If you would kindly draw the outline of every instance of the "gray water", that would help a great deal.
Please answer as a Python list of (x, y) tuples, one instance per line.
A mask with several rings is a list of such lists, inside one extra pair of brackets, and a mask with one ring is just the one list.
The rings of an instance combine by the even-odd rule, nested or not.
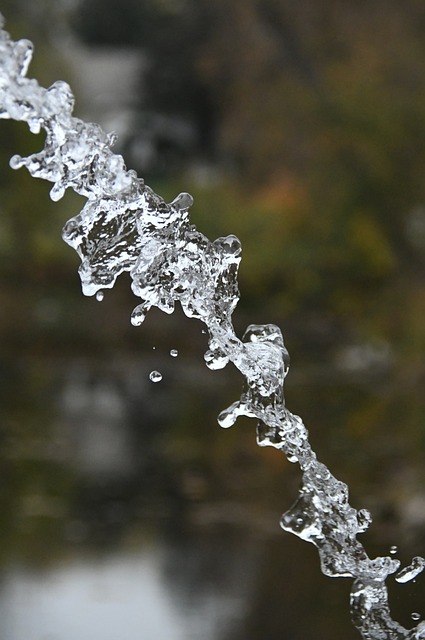
[[(2, 402), (2, 419), (7, 445), (2, 447), (3, 490), (0, 601), (0, 637), (5, 640), (112, 638), (246, 640), (259, 638), (357, 638), (346, 605), (350, 583), (322, 577), (313, 548), (278, 529), (279, 513), (291, 504), (299, 482), (294, 465), (283, 463), (277, 452), (257, 449), (249, 423), (233, 437), (216, 427), (215, 406), (241, 385), (237, 375), (207, 372), (198, 358), (189, 357), (171, 330), (168, 342), (144, 349), (136, 356), (120, 352), (108, 361), (75, 353), (73, 357), (45, 355), (2, 364), (9, 373), (8, 403)], [(377, 534), (367, 542), (376, 553), (388, 553), (392, 543), (400, 546), (398, 556), (405, 562), (421, 549), (425, 528), (425, 510), (422, 496), (420, 458), (403, 471), (403, 460), (409, 456), (398, 447), (402, 434), (394, 423), (385, 437), (387, 451), (355, 438), (349, 432), (359, 407), (380, 402), (380, 394), (352, 378), (317, 379), (313, 372), (304, 372), (287, 392), (294, 403), (303, 400), (307, 414), (315, 411), (313, 400), (319, 393), (328, 397), (315, 437), (325, 450), (327, 463), (345, 470), (356, 496), (352, 499), (373, 509)], [(411, 613), (423, 613), (425, 582), (419, 575), (415, 584), (395, 585), (392, 597), (394, 611), (407, 627), (412, 626)], [(164, 373), (161, 383), (150, 383), (149, 374), (154, 367)], [(177, 359), (168, 356), (171, 343), (180, 347)], [(333, 423), (327, 414), (335, 413), (335, 397), (340, 401)], [(358, 472), (358, 459), (362, 460), (364, 478)], [(341, 431), (340, 414), (346, 426)]]

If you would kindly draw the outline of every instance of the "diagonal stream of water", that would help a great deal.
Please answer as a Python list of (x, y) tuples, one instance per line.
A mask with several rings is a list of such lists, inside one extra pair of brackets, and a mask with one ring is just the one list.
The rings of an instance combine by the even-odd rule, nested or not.
[[(319, 462), (309, 443), (307, 430), (301, 419), (285, 407), (283, 388), (289, 365), (289, 358), (280, 329), (274, 325), (250, 325), (241, 340), (236, 336), (232, 323), (232, 315), (239, 298), (237, 275), (242, 246), (234, 234), (211, 241), (190, 222), (189, 211), (194, 200), (184, 192), (168, 204), (126, 167), (123, 158), (112, 151), (116, 136), (106, 134), (99, 126), (73, 117), (74, 97), (66, 82), (57, 82), (47, 89), (26, 76), (32, 55), (32, 43), (27, 40), (13, 41), (5, 30), (0, 29), (0, 117), (26, 122), (34, 134), (44, 129), (46, 136), (44, 149), (27, 157), (13, 156), (9, 164), (15, 169), (25, 166), (32, 176), (52, 181), (51, 198), (58, 201), (68, 187), (87, 198), (85, 206), (63, 228), (63, 238), (78, 254), (81, 260), (79, 272), (84, 295), (101, 295), (102, 291), (113, 287), (118, 276), (126, 270), (131, 275), (133, 293), (142, 300), (134, 310), (130, 321), (140, 326), (152, 305), (170, 314), (178, 301), (187, 316), (200, 319), (209, 331), (209, 347), (204, 360), (211, 369), (223, 368), (230, 360), (242, 373), (246, 382), (242, 396), (218, 416), (219, 424), (226, 428), (232, 426), (240, 414), (257, 419), (257, 444), (277, 448), (302, 469), (302, 482), (299, 496), (292, 508), (282, 516), (282, 528), (315, 545), (319, 553), (323, 573), (330, 577), (352, 577), (351, 604), (352, 620), (364, 639), (374, 640), (425, 639), (425, 622), (407, 630), (391, 618), (385, 579), (399, 569), (399, 561), (389, 556), (371, 559), (357, 537), (371, 524), (371, 516), (366, 509), (357, 510), (350, 505), (347, 485), (335, 478), (323, 463)], [(415, 557), (414, 576), (425, 567), (425, 560)], [(404, 569), (398, 575), (399, 583), (410, 579)]]

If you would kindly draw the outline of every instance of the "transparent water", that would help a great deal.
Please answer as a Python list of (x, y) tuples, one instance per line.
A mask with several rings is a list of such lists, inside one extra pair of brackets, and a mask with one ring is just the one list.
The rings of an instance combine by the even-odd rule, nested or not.
[[(327, 576), (352, 578), (351, 603), (352, 620), (364, 638), (425, 638), (425, 624), (420, 622), (410, 630), (397, 623), (390, 615), (386, 580), (392, 573), (400, 583), (414, 579), (425, 566), (423, 558), (415, 557), (410, 565), (400, 571), (400, 561), (390, 555), (370, 558), (358, 538), (371, 525), (371, 514), (365, 509), (357, 510), (350, 505), (347, 485), (335, 478), (326, 466), (319, 461), (309, 442), (307, 430), (301, 418), (288, 411), (284, 401), (283, 386), (289, 367), (289, 358), (280, 329), (274, 325), (249, 325), (241, 339), (236, 336), (231, 318), (239, 297), (237, 275), (242, 246), (236, 236), (231, 235), (210, 241), (190, 221), (189, 210), (193, 203), (190, 194), (182, 193), (168, 204), (125, 167), (123, 158), (113, 153), (114, 135), (108, 135), (96, 124), (86, 123), (72, 116), (74, 98), (67, 83), (57, 82), (46, 90), (26, 75), (32, 54), (32, 44), (26, 40), (15, 42), (2, 30), (0, 44), (0, 116), (26, 122), (33, 134), (43, 129), (47, 135), (42, 151), (26, 157), (15, 155), (9, 163), (15, 169), (25, 166), (32, 175), (52, 182), (51, 198), (58, 201), (68, 187), (88, 199), (82, 211), (65, 225), (62, 238), (81, 256), (80, 273), (83, 293), (101, 300), (105, 290), (113, 287), (119, 275), (128, 271), (133, 293), (142, 300), (132, 312), (131, 323), (136, 326), (142, 324), (152, 306), (170, 315), (178, 302), (186, 316), (200, 320), (207, 326), (210, 347), (205, 355), (206, 366), (214, 370), (224, 368), (230, 361), (243, 375), (247, 384), (241, 397), (219, 414), (218, 421), (223, 428), (231, 427), (240, 415), (256, 419), (258, 445), (273, 447), (284, 453), (290, 462), (299, 464), (302, 475), (301, 491), (293, 507), (282, 516), (281, 525), (283, 529), (314, 545), (319, 553), (322, 571)], [(149, 379), (159, 383), (162, 374), (153, 369)]]

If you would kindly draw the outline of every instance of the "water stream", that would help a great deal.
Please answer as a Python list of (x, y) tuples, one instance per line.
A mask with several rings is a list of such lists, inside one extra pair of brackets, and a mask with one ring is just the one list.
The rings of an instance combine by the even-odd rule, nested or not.
[(106, 134), (99, 126), (73, 117), (74, 97), (66, 82), (57, 82), (47, 89), (25, 76), (32, 56), (32, 43), (27, 40), (12, 41), (7, 31), (0, 31), (0, 117), (26, 122), (34, 134), (44, 129), (46, 136), (44, 149), (27, 157), (13, 156), (10, 162), (12, 168), (26, 167), (32, 176), (52, 181), (51, 198), (59, 201), (68, 187), (88, 199), (83, 210), (65, 224), (62, 237), (81, 257), (80, 275), (83, 293), (101, 300), (104, 291), (113, 287), (119, 274), (129, 272), (133, 294), (140, 299), (131, 316), (132, 325), (141, 325), (152, 306), (170, 314), (179, 302), (186, 316), (201, 320), (207, 327), (210, 347), (203, 358), (210, 369), (221, 369), (231, 362), (245, 377), (245, 388), (240, 398), (218, 416), (219, 425), (227, 429), (242, 415), (254, 418), (257, 426), (257, 441), (260, 446), (271, 446), (283, 452), (290, 461), (299, 465), (302, 475), (300, 493), (293, 507), (282, 516), (281, 527), (317, 547), (323, 573), (332, 577), (352, 578), (351, 603), (352, 620), (364, 639), (372, 640), (425, 638), (425, 622), (420, 622), (412, 629), (407, 629), (391, 618), (386, 581), (391, 574), (401, 583), (411, 580), (424, 568), (425, 560), (415, 557), (411, 565), (400, 570), (400, 561), (390, 556), (370, 558), (358, 538), (371, 524), (371, 514), (365, 509), (358, 510), (350, 505), (348, 486), (335, 478), (326, 466), (319, 461), (309, 442), (307, 430), (301, 418), (289, 411), (285, 404), (283, 390), (289, 367), (289, 358), (280, 329), (272, 324), (248, 326), (241, 339), (235, 333), (231, 319), (239, 298), (237, 273), (241, 255), (241, 246), (237, 236), (231, 235), (211, 241), (191, 224), (189, 211), (193, 203), (190, 194), (182, 193), (168, 204), (125, 166), (123, 158), (111, 151), (116, 136)]

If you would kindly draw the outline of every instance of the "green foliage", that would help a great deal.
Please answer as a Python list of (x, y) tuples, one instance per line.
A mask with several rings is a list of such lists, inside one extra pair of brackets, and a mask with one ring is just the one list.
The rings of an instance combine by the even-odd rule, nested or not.
[[(388, 478), (398, 447), (407, 460), (423, 445), (422, 402), (414, 404), (410, 392), (423, 386), (425, 342), (425, 236), (419, 232), (424, 201), (425, 147), (425, 39), (425, 8), (422, 2), (387, 0), (354, 3), (270, 0), (149, 0), (89, 0), (81, 3), (73, 21), (89, 44), (141, 46), (151, 62), (146, 97), (139, 108), (187, 118), (198, 132), (198, 145), (188, 161), (187, 153), (163, 175), (147, 182), (169, 201), (182, 189), (194, 193), (193, 221), (210, 239), (235, 232), (241, 239), (244, 252), (240, 270), (241, 303), (235, 317), (242, 330), (248, 322), (275, 322), (283, 326), (299, 372), (302, 358), (318, 370), (315, 392), (301, 383), (291, 389), (290, 405), (318, 429), (327, 451), (342, 441), (357, 444), (371, 429), (382, 445), (365, 457), (363, 449), (355, 457), (347, 444), (340, 458), (353, 477), (371, 458), (377, 471), (386, 455)], [(143, 339), (159, 345), (164, 338), (164, 314), (147, 318), (145, 330), (136, 332), (127, 322), (133, 302), (120, 286), (101, 304), (81, 297), (76, 273), (76, 258), (60, 240), (61, 225), (82, 205), (72, 194), (54, 205), (48, 198), (49, 185), (7, 168), (10, 155), (35, 151), (43, 142), (17, 123), (2, 122), (0, 189), (0, 280), (2, 307), (0, 330), (7, 360), (5, 370), (24, 353), (91, 354), (98, 348), (115, 360), (118, 350), (139, 353)], [(11, 494), (2, 496), (3, 509), (12, 523), (2, 536), (12, 545), (18, 525), (13, 522), (16, 497), (24, 503), (34, 492), (55, 500), (49, 477), (55, 477), (61, 491), (70, 492), (73, 479), (56, 469), (53, 461), (41, 463), (15, 449), (20, 443), (46, 439), (51, 420), (33, 403), (23, 404), (15, 389), (26, 388), (41, 376), (36, 360), (29, 380), (18, 380), (14, 390), (3, 383), (5, 413), (3, 437), (7, 440), (20, 424), (21, 431), (3, 449), (3, 479)], [(189, 464), (200, 467), (234, 485), (247, 486), (243, 460), (237, 468), (235, 451), (218, 431), (209, 432), (202, 442), (192, 432), (205, 417), (205, 403), (189, 394), (167, 434), (173, 447), (165, 452), (179, 472)], [(390, 342), (394, 379), (355, 393), (350, 382), (332, 379), (323, 393), (327, 372), (343, 343)], [(36, 41), (36, 56), (30, 73), (46, 85), (61, 77), (70, 80), (39, 31), (23, 28), (24, 12), (7, 22), (16, 37), (27, 36)], [(184, 352), (202, 352), (198, 342), (183, 329)], [(403, 433), (391, 439), (387, 433), (402, 424)], [(217, 414), (215, 391), (211, 418)], [(21, 455), (17, 468), (9, 461)], [(202, 181), (199, 166), (208, 168)], [(251, 484), (262, 485), (253, 474)], [(39, 483), (32, 493), (33, 478)]]
[[(420, 332), (406, 314), (394, 313), (394, 301), (402, 299), (405, 306), (417, 304), (423, 284), (425, 243), (413, 242), (408, 232), (412, 214), (424, 204), (425, 137), (424, 44), (425, 7), (415, 0), (346, 4), (333, 0), (318, 4), (305, 0), (293, 4), (284, 0), (219, 0), (213, 3), (191, 0), (102, 1), (81, 2), (73, 14), (73, 27), (87, 43), (139, 47), (150, 62), (140, 109), (186, 119), (197, 133), (197, 143), (160, 177), (154, 175), (152, 187), (169, 199), (184, 188), (195, 194), (194, 221), (210, 238), (236, 232), (244, 247), (241, 269), (242, 309), (256, 307), (279, 323), (293, 320), (297, 328), (302, 318), (319, 318), (328, 327), (329, 339), (372, 338), (382, 332), (386, 339), (406, 345), (421, 341)], [(23, 174), (6, 171), (0, 180), (4, 213), (1, 220), (0, 261), (5, 274), (25, 270), (30, 278), (41, 271), (46, 279), (63, 272), (60, 263), (68, 253), (57, 240), (60, 227), (75, 205), (71, 198), (61, 211), (48, 203), (46, 185), (36, 183)], [(6, 124), (3, 163), (21, 147), (37, 148), (39, 140), (26, 141), (20, 126)], [(38, 46), (34, 73), (54, 81), (57, 62)], [(209, 179), (201, 183), (196, 169), (207, 164)], [(23, 19), (24, 10), (14, 13), (16, 24)], [(341, 336), (334, 334), (336, 324), (341, 328)]]

